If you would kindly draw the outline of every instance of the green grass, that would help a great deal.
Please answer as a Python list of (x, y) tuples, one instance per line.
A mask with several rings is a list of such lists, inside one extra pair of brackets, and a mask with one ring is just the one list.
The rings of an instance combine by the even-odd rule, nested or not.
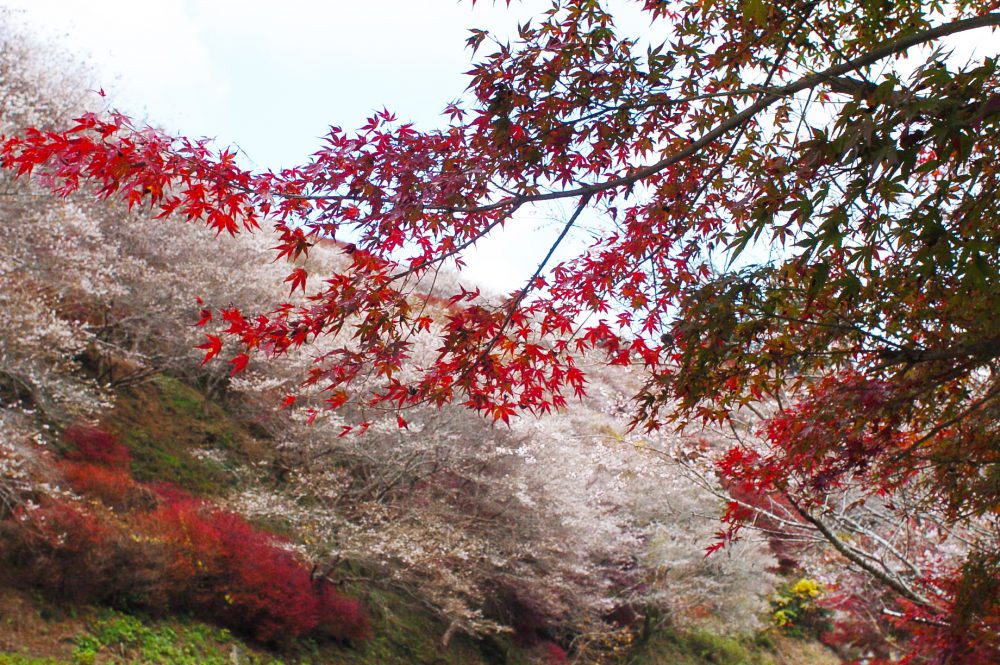
[(203, 395), (193, 388), (172, 377), (165, 375), (157, 375), (153, 380), (153, 384), (157, 387), (164, 405), (176, 414), (185, 417), (195, 419), (202, 419), (205, 415), (205, 400)]
[(170, 621), (148, 622), (138, 617), (114, 611), (105, 611), (89, 632), (76, 637), (72, 660), (73, 665), (88, 665), (114, 658), (120, 661), (170, 665), (232, 665), (234, 652), (239, 654), (239, 662), (245, 665), (284, 665), (280, 659), (249, 648), (224, 629), (215, 628), (202, 623), (177, 619)]
[(16, 654), (6, 654), (0, 653), (0, 665), (62, 665), (63, 662), (52, 658), (37, 658), (29, 656), (24, 656)]
[(379, 593), (373, 602), (379, 607), (375, 623), (376, 635), (372, 640), (355, 648), (330, 643), (320, 644), (307, 640), (292, 645), (285, 655), (279, 655), (251, 646), (227, 630), (182, 617), (171, 617), (155, 620), (110, 609), (101, 610), (85, 631), (74, 637), (71, 659), (39, 658), (17, 654), (0, 654), (0, 665), (100, 665), (108, 663), (134, 663), (172, 665), (232, 665), (235, 652), (241, 665), (317, 665), (321, 664), (347, 665), (526, 665), (521, 652), (509, 645), (485, 657), (478, 644), (463, 636), (457, 636), (446, 650), (439, 645), (444, 626), (417, 607), (392, 594)]
[(697, 629), (686, 632), (666, 628), (656, 632), (647, 641), (636, 648), (628, 662), (633, 665), (773, 665), (776, 661), (765, 640), (758, 640), (751, 637), (729, 637)]
[[(116, 433), (130, 450), (132, 457), (132, 473), (136, 479), (145, 482), (158, 480), (169, 482), (200, 495), (217, 496), (230, 490), (238, 481), (236, 470), (248, 460), (260, 461), (269, 459), (271, 451), (253, 438), (244, 426), (196, 389), (173, 377), (158, 375), (148, 383), (127, 388), (118, 395), (115, 408), (104, 420), (103, 425)], [(195, 450), (217, 450), (221, 461), (196, 456)]]

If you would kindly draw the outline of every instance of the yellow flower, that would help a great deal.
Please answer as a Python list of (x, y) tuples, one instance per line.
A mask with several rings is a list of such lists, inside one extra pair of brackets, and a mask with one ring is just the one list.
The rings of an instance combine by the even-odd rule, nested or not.
[(816, 598), (822, 594), (823, 590), (821, 585), (812, 579), (804, 578), (799, 581), (791, 588), (791, 592), (796, 595), (802, 597)]

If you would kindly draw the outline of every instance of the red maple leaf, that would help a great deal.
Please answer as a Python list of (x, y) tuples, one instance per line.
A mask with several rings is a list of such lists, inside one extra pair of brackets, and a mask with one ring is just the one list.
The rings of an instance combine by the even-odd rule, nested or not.
[(220, 353), (222, 347), (222, 343), (219, 337), (215, 335), (206, 335), (208, 341), (205, 343), (196, 347), (197, 348), (206, 350), (206, 353), (201, 363), (203, 365)]

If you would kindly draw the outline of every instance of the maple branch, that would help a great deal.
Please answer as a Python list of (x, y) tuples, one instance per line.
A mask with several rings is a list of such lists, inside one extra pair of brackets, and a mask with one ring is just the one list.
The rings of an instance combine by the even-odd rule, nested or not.
[(510, 322), (520, 303), (534, 287), (544, 268), (577, 220), (589, 201), (591, 195), (587, 194), (583, 196), (572, 215), (563, 228), (560, 234), (550, 247), (546, 255), (540, 263), (532, 276), (514, 299), (510, 303), (507, 314), (496, 334), (487, 347), (480, 355), (473, 367), (483, 360), (495, 346), (498, 342), (503, 331)]
[(909, 617), (901, 612), (887, 608), (883, 608), (881, 612), (883, 615), (892, 617), (896, 619), (902, 619), (912, 623), (940, 627), (948, 628), (953, 625), (949, 623), (920, 617)]
[(898, 346), (896, 348), (877, 351), (878, 355), (885, 360), (883, 367), (904, 363), (910, 365), (918, 363), (963, 358), (985, 362), (992, 360), (1000, 356), (1000, 336), (979, 342), (965, 345), (957, 345), (937, 350), (929, 349), (920, 349)]
[[(945, 24), (916, 33), (900, 37), (847, 62), (832, 66), (822, 71), (801, 78), (794, 82), (770, 90), (760, 99), (677, 152), (655, 163), (639, 169), (628, 175), (573, 189), (521, 196), (520, 203), (528, 203), (591, 195), (633, 184), (649, 177), (696, 154), (729, 132), (740, 127), (746, 122), (784, 97), (837, 80), (844, 75), (875, 63), (885, 58), (901, 53), (914, 46), (954, 34), (983, 27), (1000, 26), (1000, 13), (990, 13)], [(479, 206), (453, 211), (466, 213), (485, 212), (510, 204), (510, 198)]]
[(924, 607), (934, 608), (933, 604), (901, 581), (896, 576), (886, 569), (877, 567), (855, 548), (850, 546), (841, 539), (821, 520), (800, 506), (787, 492), (785, 498), (805, 520), (812, 524), (837, 551), (850, 561), (903, 597)]
[[(693, 208), (698, 202), (718, 175), (723, 171), (735, 152), (738, 145), (746, 133), (747, 125), (743, 124), (739, 128), (735, 137), (730, 143), (723, 158), (717, 163), (710, 174), (705, 178), (692, 199), (689, 207)], [(778, 73), (784, 59), (787, 55), (792, 41), (806, 22), (816, 4), (814, 1), (808, 5), (800, 21), (785, 39), (780, 50), (767, 74), (760, 90), (768, 89), (774, 76)], [(734, 261), (738, 255), (738, 253), (730, 260)]]
[(907, 455), (921, 446), (939, 433), (956, 424), (979, 409), (988, 402), (993, 399), (1000, 396), (1000, 383), (989, 390), (980, 398), (971, 404), (966, 408), (948, 420), (939, 423), (929, 431), (919, 438), (900, 450), (889, 459), (890, 462), (897, 462)]
[[(793, 518), (786, 509), (779, 513), (775, 508), (783, 508), (780, 504), (768, 497), (770, 507), (765, 507), (735, 497), (729, 492), (719, 487), (717, 480), (710, 479), (706, 474), (681, 457), (645, 443), (642, 448), (680, 466), (684, 471), (686, 477), (723, 502), (736, 504), (754, 513), (755, 519), (746, 525), (754, 530), (788, 539), (803, 542), (825, 541), (825, 539), (814, 535), (810, 529), (800, 521)], [(760, 517), (771, 519), (786, 529), (767, 528), (760, 524)]]
[[(922, 576), (923, 572), (896, 547), (888, 540), (873, 530), (865, 527), (859, 522), (846, 514), (842, 513), (833, 517), (833, 519), (847, 529), (861, 535), (868, 537), (883, 548), (909, 570), (912, 575), (916, 577)], [(873, 555), (867, 555), (870, 559), (877, 560)], [(868, 513), (874, 514), (872, 510)]]
[(499, 217), (467, 240), (457, 245), (440, 255), (425, 260), (407, 269), (394, 274), (389, 277), (391, 282), (408, 276), (432, 264), (440, 263), (470, 247), (487, 235), (496, 227), (512, 217), (515, 212), (523, 205), (524, 200), (520, 198), (511, 202), (511, 209), (505, 214)]

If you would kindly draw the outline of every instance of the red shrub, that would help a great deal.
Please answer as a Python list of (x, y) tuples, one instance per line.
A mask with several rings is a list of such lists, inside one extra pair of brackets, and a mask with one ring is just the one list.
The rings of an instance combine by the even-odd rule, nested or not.
[[(153, 489), (134, 481), (126, 469), (128, 453), (107, 433), (77, 425), (66, 436), (76, 447), (70, 458), (59, 463), (66, 480), (77, 492), (129, 513), (119, 516), (97, 509), (102, 518), (65, 502), (49, 502), (39, 509), (18, 512), (13, 518), (0, 523), (0, 558), (16, 580), (89, 602), (120, 602), (154, 611), (187, 610), (250, 633), (260, 641), (275, 643), (310, 634), (342, 640), (364, 640), (371, 632), (361, 602), (338, 593), (324, 581), (314, 580), (307, 566), (274, 536), (256, 529), (238, 514), (213, 509), (212, 505), (166, 485)], [(158, 494), (160, 504), (150, 511), (138, 510), (143, 504), (154, 503)]]
[(833, 613), (834, 619), (829, 630), (820, 635), (820, 641), (835, 651), (843, 660), (854, 662), (864, 657), (875, 662), (889, 661), (893, 642), (899, 640), (902, 635), (890, 636), (890, 627), (880, 609), (891, 604), (891, 600), (880, 596), (869, 597), (862, 592), (852, 592), (852, 587), (862, 591), (866, 586), (858, 582), (855, 586), (849, 582), (843, 585), (845, 590), (837, 590), (820, 599), (819, 603)]
[(155, 480), (144, 485), (166, 504), (171, 504), (189, 502), (193, 502), (197, 503), (198, 499), (192, 494), (186, 490), (180, 488), (169, 481)]
[(361, 642), (370, 638), (372, 634), (370, 624), (363, 604), (357, 599), (338, 593), (326, 583), (320, 583), (322, 586), (315, 587), (319, 598), (319, 623), (316, 630), (321, 634), (343, 641)]
[(118, 441), (116, 436), (91, 425), (83, 423), (77, 423), (68, 427), (64, 434), (64, 438), (73, 447), (65, 456), (72, 460), (92, 463), (117, 468), (127, 469), (130, 462), (130, 454), (128, 449)]
[(216, 511), (212, 516), (224, 547), (227, 578), (221, 584), (234, 623), (254, 626), (257, 639), (267, 642), (298, 636), (320, 629), (326, 635), (341, 639), (363, 639), (369, 633), (367, 620), (357, 601), (338, 594), (323, 582), (313, 580), (309, 571), (293, 553), (283, 548), (274, 536), (255, 529), (237, 514)]
[(111, 530), (98, 518), (68, 503), (57, 500), (50, 500), (40, 507), (30, 511), (18, 511), (19, 521), (27, 527), (34, 528), (39, 544), (58, 549), (72, 555), (83, 556), (110, 538)]
[(562, 665), (569, 662), (568, 656), (564, 649), (554, 642), (546, 641), (541, 646), (546, 665)]
[(105, 592), (109, 584), (109, 563), (114, 559), (111, 546), (114, 539), (112, 530), (100, 520), (68, 503), (60, 501), (49, 501), (34, 510), (17, 509), (13, 519), (4, 522), (2, 543), (5, 562), (19, 582), (81, 600), (89, 600)]
[(218, 535), (223, 554), (220, 562), (223, 568), (218, 590), (214, 595), (211, 611), (233, 625), (241, 625), (253, 629), (256, 638), (265, 642), (276, 641), (283, 637), (295, 637), (312, 631), (318, 625), (318, 599), (313, 590), (309, 573), (290, 552), (279, 548), (268, 534), (255, 530), (238, 515), (224, 512), (216, 512), (205, 515)]
[(134, 520), (135, 528), (145, 540), (159, 544), (163, 552), (163, 568), (160, 579), (160, 590), (170, 598), (171, 605), (177, 609), (193, 609), (205, 603), (205, 597), (211, 597), (215, 581), (223, 575), (222, 557), (223, 553), (217, 531), (201, 515), (201, 503), (194, 500), (188, 500), (162, 504), (155, 510)]
[(293, 553), (283, 548), (274, 536), (255, 529), (240, 516), (233, 513), (211, 510), (209, 506), (193, 500), (179, 500), (162, 506), (145, 520), (146, 527), (167, 543), (173, 553), (163, 582), (175, 590), (175, 604), (182, 608), (210, 616), (230, 626), (251, 632), (261, 642), (277, 642), (311, 633), (317, 633), (343, 640), (361, 640), (369, 635), (367, 619), (358, 601), (338, 594), (327, 585), (313, 580), (309, 571)]
[(139, 484), (134, 481), (128, 472), (120, 469), (91, 463), (75, 462), (66, 460), (59, 465), (65, 479), (72, 489), (82, 495), (98, 499), (106, 505), (119, 509), (126, 509), (138, 507), (148, 495)]

